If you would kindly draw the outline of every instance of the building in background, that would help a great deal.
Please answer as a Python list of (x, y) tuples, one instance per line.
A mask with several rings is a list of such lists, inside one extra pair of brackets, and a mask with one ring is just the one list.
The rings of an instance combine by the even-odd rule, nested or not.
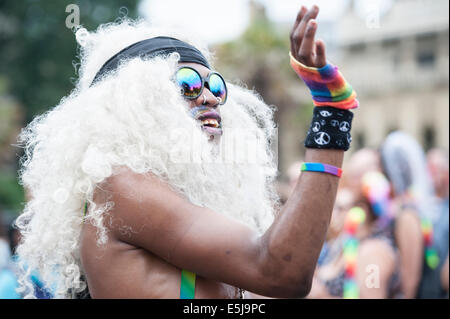
[(363, 17), (355, 12), (355, 3), (351, 2), (349, 10), (337, 21), (334, 35), (336, 52), (336, 63), (342, 69), (345, 76), (358, 92), (361, 105), (353, 124), (354, 149), (364, 146), (378, 147), (390, 130), (400, 129), (412, 135), (427, 149), (432, 147), (449, 148), (449, 19), (449, 0), (394, 0), (390, 9), (381, 17), (378, 9), (375, 4)]

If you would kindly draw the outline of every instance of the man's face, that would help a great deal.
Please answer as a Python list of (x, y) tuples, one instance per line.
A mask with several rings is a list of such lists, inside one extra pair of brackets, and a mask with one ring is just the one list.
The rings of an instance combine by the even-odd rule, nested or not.
[[(217, 97), (213, 95), (206, 85), (205, 85), (199, 97), (193, 100), (188, 100), (191, 111), (192, 116), (201, 123), (202, 129), (211, 136), (222, 135), (221, 118), (218, 108), (220, 101)], [(194, 63), (179, 63), (179, 66), (188, 66), (193, 68), (198, 71), (202, 78), (206, 79), (210, 75), (211, 70), (204, 66), (200, 64)]]

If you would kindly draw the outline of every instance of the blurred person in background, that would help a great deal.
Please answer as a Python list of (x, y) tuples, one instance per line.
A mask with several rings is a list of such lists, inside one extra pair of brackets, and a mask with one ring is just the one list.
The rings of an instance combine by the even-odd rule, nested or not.
[(7, 226), (8, 224), (6, 215), (4, 215), (2, 210), (0, 208), (0, 269), (1, 269), (6, 266), (9, 262), (11, 257), (10, 250), (7, 233)]
[[(374, 150), (369, 148), (364, 148), (353, 153), (348, 162), (349, 169), (346, 170), (342, 177), (341, 188), (345, 189), (341, 192), (348, 195), (340, 195), (348, 199), (349, 198), (348, 194), (359, 194), (362, 186), (361, 185), (362, 176), (367, 172), (380, 170), (380, 162), (378, 153)], [(325, 261), (328, 252), (329, 244), (328, 239), (324, 244), (320, 253), (318, 263), (321, 264)], [(288, 176), (291, 176), (290, 180), (291, 186), (295, 180), (295, 176), (297, 179), (299, 175), (294, 173), (298, 163), (293, 163), (288, 172)], [(331, 232), (335, 234), (330, 237), (335, 238), (339, 235), (331, 230)]]
[[(389, 198), (389, 184), (386, 178), (380, 173), (377, 153), (373, 150), (365, 149), (355, 153), (350, 159), (347, 174), (346, 187), (339, 190), (336, 201), (335, 207), (327, 236), (326, 251), (322, 262), (317, 269), (309, 298), (374, 298), (381, 299), (402, 297), (399, 272), (398, 253), (394, 238), (390, 208), (388, 204)], [(373, 287), (367, 285), (368, 272), (374, 264), (377, 267), (375, 277), (377, 284)], [(355, 206), (359, 225), (351, 225)]]
[[(441, 274), (439, 274), (441, 279), (441, 286), (439, 290), (436, 283), (434, 290), (432, 285), (428, 285), (424, 281), (422, 284), (421, 295), (435, 298), (448, 297), (448, 274), (449, 270), (448, 259), (449, 212), (449, 160), (448, 153), (438, 148), (428, 151), (427, 156), (427, 164), (435, 191), (437, 204), (440, 208), (440, 214), (433, 226), (434, 232), (434, 248), (438, 251), (438, 255), (441, 259), (445, 254), (445, 249), (447, 249), (447, 255), (446, 260), (441, 266)], [(427, 271), (424, 275), (424, 279), (433, 282), (437, 282), (438, 271)]]
[(436, 196), (439, 199), (443, 201), (444, 209), (448, 210), (449, 200), (449, 161), (448, 154), (444, 151), (440, 149), (433, 149), (427, 152), (427, 165), (433, 184)]
[(4, 257), (0, 261), (0, 299), (20, 299), (21, 295), (15, 290), (19, 287), (17, 268), (15, 264), (13, 259), (14, 251), (19, 239), (16, 235), (13, 225), (14, 220), (5, 216), (0, 216), (3, 217), (1, 226), (4, 232), (3, 233), (4, 237), (2, 239), (5, 243), (4, 247), (6, 247), (7, 251), (1, 251)]
[(449, 255), (447, 255), (447, 257), (442, 267), (441, 274), (441, 286), (443, 291), (446, 295), (446, 298), (449, 298)]
[(436, 201), (435, 192), (428, 171), (424, 151), (414, 139), (405, 133), (397, 131), (390, 134), (386, 139), (381, 148), (381, 156), (384, 171), (391, 183), (394, 197), (395, 231), (395, 238), (400, 251), (401, 281), (405, 298), (439, 298), (443, 296), (441, 285), (440, 272), (448, 254), (448, 210), (444, 215)]
[(346, 213), (351, 209), (354, 202), (354, 195), (350, 190), (343, 187), (339, 187), (335, 203), (333, 210), (332, 216), (329, 227), (327, 231), (327, 235), (318, 260), (318, 267), (329, 262), (331, 256), (337, 256), (335, 251), (341, 249), (342, 247), (338, 241), (343, 238), (340, 237), (344, 224)]
[[(21, 238), (20, 232), (15, 225), (16, 219), (10, 218), (7, 221), (7, 228), (8, 246), (10, 250), (10, 255), (11, 257), (3, 269), (0, 270), (0, 299), (22, 299), (23, 295), (18, 292), (19, 285), (20, 269), (18, 266), (17, 254), (16, 250)], [(36, 271), (32, 271), (31, 274), (31, 279), (34, 291), (34, 294), (37, 299), (48, 299), (52, 297), (51, 291), (45, 288)]]
[[(353, 197), (360, 193), (362, 188), (362, 178), (364, 174), (370, 171), (380, 171), (380, 165), (379, 154), (375, 150), (368, 148), (364, 148), (353, 153), (348, 161), (349, 168), (342, 177), (341, 187), (343, 190), (340, 196), (346, 198), (347, 203), (350, 197), (349, 194), (354, 194)], [(329, 241), (327, 240), (324, 244), (318, 261), (319, 265), (325, 260), (329, 246)], [(288, 176), (292, 176), (290, 179), (292, 184), (298, 174), (295, 174), (295, 169), (298, 164), (297, 163), (293, 163), (288, 171)], [(331, 238), (336, 238), (341, 229), (337, 232), (331, 230)], [(330, 234), (326, 235), (330, 237)], [(350, 207), (346, 210), (350, 209)]]
[(348, 168), (343, 176), (342, 185), (347, 188), (348, 188), (355, 194), (360, 194), (362, 189), (362, 185), (363, 177), (366, 173), (373, 171), (381, 171), (381, 167), (380, 156), (377, 150), (370, 148), (364, 148), (359, 150), (352, 154), (348, 161), (349, 170)]

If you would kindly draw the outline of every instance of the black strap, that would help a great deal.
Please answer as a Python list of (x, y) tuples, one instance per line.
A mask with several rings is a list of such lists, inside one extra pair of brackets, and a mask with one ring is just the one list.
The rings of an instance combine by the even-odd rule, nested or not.
[(352, 124), (353, 114), (351, 111), (339, 109), (331, 107), (314, 107), (313, 117), (305, 142), (305, 148), (328, 149), (348, 150), (352, 139), (350, 132)]
[(180, 62), (185, 62), (198, 63), (210, 69), (210, 66), (207, 60), (199, 50), (190, 44), (174, 38), (164, 36), (160, 36), (135, 43), (125, 48), (108, 60), (100, 69), (95, 76), (91, 84), (92, 85), (102, 77), (103, 75), (116, 69), (122, 60), (125, 60), (138, 57), (151, 57), (168, 55), (174, 52), (178, 52), (180, 56)]

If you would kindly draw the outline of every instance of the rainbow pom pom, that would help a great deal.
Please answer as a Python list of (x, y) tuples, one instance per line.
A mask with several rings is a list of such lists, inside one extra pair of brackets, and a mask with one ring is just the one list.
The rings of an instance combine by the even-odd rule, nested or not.
[(421, 224), (422, 234), (424, 239), (425, 245), (425, 261), (428, 267), (432, 269), (436, 269), (436, 268), (439, 264), (440, 260), (438, 255), (435, 249), (433, 247), (432, 249), (433, 241), (433, 226), (430, 220), (425, 218), (421, 218)]
[(348, 213), (348, 215), (345, 222), (345, 228), (346, 232), (354, 236), (359, 225), (363, 223), (365, 219), (365, 213), (363, 209), (359, 207), (353, 207)]
[(348, 213), (345, 223), (345, 230), (348, 236), (343, 249), (343, 254), (345, 265), (345, 278), (343, 290), (343, 297), (347, 299), (355, 299), (359, 297), (359, 293), (357, 285), (355, 279), (357, 268), (357, 257), (359, 242), (355, 235), (359, 226), (365, 221), (366, 215), (363, 209), (359, 207), (353, 207)]
[(377, 216), (381, 216), (386, 215), (389, 211), (389, 201), (391, 189), (389, 182), (383, 174), (379, 172), (373, 171), (365, 174), (362, 179), (362, 190), (364, 195), (368, 200), (372, 206), (373, 211)]
[(350, 237), (346, 242), (344, 246), (344, 255), (356, 255), (358, 247), (358, 242), (356, 238)]
[(439, 264), (440, 259), (435, 249), (431, 248), (427, 248), (425, 251), (425, 259), (428, 266), (429, 267), (432, 269), (436, 269), (436, 268)]
[(349, 214), (349, 219), (353, 222), (359, 225), (363, 223), (365, 220), (365, 213), (363, 209), (359, 207), (355, 207), (351, 209), (350, 210), (348, 214)]

